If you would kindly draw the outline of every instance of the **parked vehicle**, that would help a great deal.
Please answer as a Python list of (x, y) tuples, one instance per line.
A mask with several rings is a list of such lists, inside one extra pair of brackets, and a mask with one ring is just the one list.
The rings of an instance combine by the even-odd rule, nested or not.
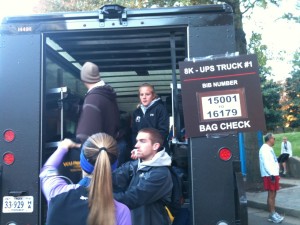
[[(170, 8), (130, 9), (115, 5), (102, 6), (98, 11), (82, 12), (54, 13), (40, 15), (7, 17), (3, 19), (0, 29), (0, 131), (2, 135), (0, 141), (0, 153), (2, 157), (0, 164), (0, 201), (2, 208), (0, 216), (0, 224), (32, 224), (44, 224), (47, 209), (39, 184), (39, 172), (42, 165), (63, 138), (74, 138), (78, 117), (77, 107), (81, 102), (86, 91), (80, 80), (80, 68), (88, 60), (99, 66), (102, 79), (113, 87), (117, 91), (119, 105), (122, 115), (130, 114), (135, 108), (138, 102), (137, 91), (140, 84), (148, 82), (154, 85), (157, 92), (166, 104), (173, 124), (173, 135), (170, 143), (175, 153), (174, 160), (179, 160), (177, 164), (187, 171), (188, 177), (186, 185), (188, 191), (185, 206), (191, 210), (191, 224), (208, 224), (203, 218), (208, 217), (209, 224), (247, 224), (247, 212), (245, 204), (240, 202), (239, 193), (243, 192), (239, 177), (237, 182), (235, 174), (240, 170), (232, 168), (233, 161), (229, 161), (227, 166), (220, 167), (216, 161), (215, 167), (227, 171), (222, 176), (230, 181), (228, 193), (224, 193), (222, 185), (212, 171), (201, 170), (190, 153), (188, 141), (183, 138), (184, 123), (182, 115), (178, 62), (188, 58), (235, 52), (235, 40), (232, 8), (225, 4)], [(195, 196), (206, 181), (219, 188), (215, 190), (214, 199), (196, 200)], [(219, 207), (214, 210), (225, 212), (205, 215), (197, 210), (199, 205), (207, 205), (218, 202)], [(71, 156), (62, 167), (73, 172), (80, 169)], [(207, 148), (206, 164), (215, 163), (216, 154), (209, 150), (213, 145)], [(239, 158), (236, 142), (233, 142), (234, 160)], [(198, 173), (207, 173), (207, 180), (198, 179)], [(226, 198), (230, 198), (226, 204), (221, 202)], [(234, 140), (229, 138), (228, 143)]]

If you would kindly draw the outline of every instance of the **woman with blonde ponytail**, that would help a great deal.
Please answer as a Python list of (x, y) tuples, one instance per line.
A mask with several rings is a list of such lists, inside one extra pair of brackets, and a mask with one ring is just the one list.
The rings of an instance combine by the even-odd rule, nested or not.
[(43, 167), (40, 174), (41, 183), (43, 192), (48, 202), (48, 208), (46, 225), (57, 225), (61, 224), (68, 225), (131, 225), (131, 219), (130, 212), (127, 206), (113, 199), (112, 181), (111, 172), (116, 163), (118, 155), (117, 143), (110, 135), (103, 133), (97, 133), (88, 138), (84, 143), (81, 149), (80, 159), (80, 163), (83, 173), (83, 178), (79, 184), (67, 184), (66, 179), (58, 175), (58, 167), (66, 153), (73, 148), (77, 148), (81, 146), (68, 139), (63, 140), (56, 151), (51, 155)]

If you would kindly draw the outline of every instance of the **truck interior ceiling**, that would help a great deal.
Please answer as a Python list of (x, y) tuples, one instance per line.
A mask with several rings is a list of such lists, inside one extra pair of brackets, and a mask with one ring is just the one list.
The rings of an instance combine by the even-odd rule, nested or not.
[[(44, 33), (43, 37), (44, 49), (46, 56), (44, 60), (44, 91), (47, 93), (45, 101), (46, 111), (46, 141), (50, 142), (57, 141), (68, 136), (72, 137), (75, 131), (78, 117), (76, 115), (74, 106), (81, 103), (87, 90), (80, 80), (80, 69), (85, 62), (90, 61), (98, 65), (101, 77), (104, 81), (112, 86), (115, 90), (117, 94), (117, 99), (121, 113), (127, 114), (131, 114), (136, 107), (139, 101), (138, 96), (138, 87), (145, 82), (154, 85), (156, 93), (160, 96), (165, 103), (171, 117), (172, 115), (171, 97), (172, 91), (171, 86), (172, 80), (179, 84), (179, 80), (178, 62), (184, 60), (187, 55), (187, 27), (159, 27), (161, 28), (127, 29), (113, 29), (68, 31), (51, 33)], [(60, 103), (64, 104), (64, 109), (62, 113)], [(64, 117), (63, 121), (57, 118)]]

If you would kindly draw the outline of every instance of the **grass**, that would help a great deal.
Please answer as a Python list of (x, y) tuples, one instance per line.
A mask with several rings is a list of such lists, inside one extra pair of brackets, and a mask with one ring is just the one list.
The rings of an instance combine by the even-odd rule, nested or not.
[(281, 143), (284, 136), (286, 136), (291, 143), (292, 144), (293, 156), (297, 156), (300, 157), (300, 132), (292, 132), (288, 133), (274, 134), (274, 135), (276, 139), (275, 144), (273, 147), (274, 150), (277, 156), (279, 156), (281, 151)]

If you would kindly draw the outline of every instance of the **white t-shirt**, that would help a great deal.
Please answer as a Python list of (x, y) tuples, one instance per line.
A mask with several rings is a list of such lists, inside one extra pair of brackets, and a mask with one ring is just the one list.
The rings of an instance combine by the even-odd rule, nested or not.
[(272, 147), (267, 144), (263, 144), (259, 151), (259, 157), (260, 167), (261, 177), (268, 176), (278, 176), (279, 174), (279, 166), (276, 155), (275, 154)]
[(283, 141), (281, 144), (281, 154), (285, 153), (289, 154), (289, 157), (293, 156), (292, 155), (292, 146), (290, 142), (288, 140), (286, 143), (286, 149)]

